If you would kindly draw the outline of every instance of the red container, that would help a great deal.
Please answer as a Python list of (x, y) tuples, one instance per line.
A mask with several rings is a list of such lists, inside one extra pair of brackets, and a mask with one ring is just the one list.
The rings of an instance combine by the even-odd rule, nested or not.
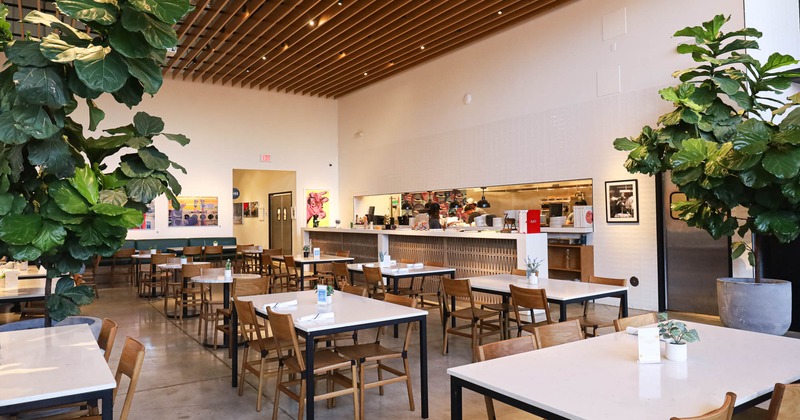
[(541, 210), (527, 210), (526, 225), (528, 234), (535, 233), (541, 233)]

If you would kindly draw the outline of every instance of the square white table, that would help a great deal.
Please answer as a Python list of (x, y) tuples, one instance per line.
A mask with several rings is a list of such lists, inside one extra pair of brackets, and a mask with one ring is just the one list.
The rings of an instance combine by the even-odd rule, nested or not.
[[(342, 292), (335, 293), (331, 305), (317, 305), (316, 291), (306, 291), (239, 297), (240, 300), (252, 301), (258, 315), (267, 318), (264, 304), (288, 301), (297, 299), (299, 305), (276, 310), (283, 313), (291, 313), (295, 321), (295, 330), (306, 339), (305, 360), (306, 369), (305, 378), (313, 377), (315, 337), (323, 335), (354, 331), (404, 323), (419, 321), (420, 367), (422, 418), (428, 418), (428, 397), (426, 311), (393, 304)], [(314, 419), (314, 404), (315, 386), (314, 381), (307, 381), (306, 392), (306, 411), (308, 419)], [(335, 318), (317, 321), (297, 322), (300, 317), (323, 312), (334, 312)], [(232, 386), (237, 387), (238, 352), (233, 352), (232, 371)], [(231, 328), (238, 330), (238, 319), (234, 308)], [(238, 334), (233, 334), (233, 346), (237, 346)]]
[[(14, 303), (41, 300), (45, 300), (45, 290), (46, 278), (19, 278), (17, 287), (0, 287), (0, 302), (5, 303)], [(54, 291), (57, 281), (51, 283), (51, 292)]]
[[(338, 262), (350, 262), (354, 261), (354, 257), (342, 257), (334, 255), (321, 254), (319, 258), (314, 258), (313, 256), (305, 257), (301, 255), (294, 255), (295, 265), (300, 271), (299, 283), (300, 290), (304, 290), (304, 267), (307, 265), (314, 265), (314, 272), (316, 275), (316, 265), (318, 264)], [(271, 257), (274, 260), (281, 261), (285, 260), (284, 256), (280, 255)]]
[(17, 413), (21, 411), (75, 402), (102, 400), (102, 419), (111, 420), (113, 415), (113, 389), (117, 386), (114, 377), (94, 337), (86, 324), (5, 332), (0, 333), (0, 415)]
[[(455, 269), (447, 267), (427, 266), (423, 266), (420, 268), (413, 268), (407, 264), (399, 263), (395, 266), (387, 267), (381, 267), (382, 276), (393, 281), (392, 289), (394, 294), (398, 294), (398, 284), (400, 279), (409, 278), (430, 276), (431, 275), (449, 275), (451, 278), (455, 276)], [(378, 262), (364, 264), (348, 264), (348, 269), (351, 274), (351, 282), (353, 282), (352, 273), (363, 273), (363, 265), (374, 264), (371, 266), (378, 266)]]
[(509, 274), (498, 274), (470, 278), (470, 284), (473, 290), (502, 296), (504, 302), (508, 302), (510, 295), (509, 283), (520, 287), (538, 289), (546, 289), (548, 302), (559, 304), (560, 309), (559, 322), (567, 320), (567, 304), (583, 302), (590, 300), (606, 297), (618, 296), (621, 300), (620, 304), (623, 310), (623, 317), (628, 317), (627, 286), (615, 286), (575, 281), (539, 278), (538, 284), (528, 284), (525, 277)]
[(699, 415), (720, 407), (728, 390), (737, 394), (737, 411), (766, 400), (771, 394), (775, 383), (792, 383), (800, 380), (800, 340), (696, 323), (686, 323), (699, 331), (700, 341), (689, 344), (687, 362), (674, 362), (662, 358), (662, 364), (638, 364), (638, 337), (624, 332), (609, 334), (525, 353), (448, 369), (451, 380), (451, 406), (453, 419), (461, 419), (461, 392), (464, 387), (548, 419), (666, 419), (671, 416), (686, 417)]

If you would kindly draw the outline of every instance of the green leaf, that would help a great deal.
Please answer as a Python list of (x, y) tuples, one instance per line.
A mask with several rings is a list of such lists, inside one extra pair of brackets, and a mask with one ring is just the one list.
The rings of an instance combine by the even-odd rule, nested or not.
[(109, 42), (113, 49), (125, 57), (130, 58), (144, 58), (148, 57), (152, 49), (142, 34), (138, 30), (134, 31), (125, 30), (124, 24), (118, 24), (113, 26), (109, 34)]
[(150, 136), (158, 134), (164, 129), (164, 123), (162, 119), (158, 117), (154, 117), (144, 112), (139, 111), (134, 117), (134, 125), (138, 133), (143, 136)]
[(149, 146), (154, 142), (148, 137), (136, 136), (127, 141), (125, 144), (131, 148), (138, 149)]
[(185, 168), (173, 161), (171, 163), (172, 167), (181, 171), (182, 173), (187, 174), (187, 172)]
[(137, 59), (133, 59), (123, 58), (127, 66), (129, 73), (141, 82), (144, 90), (147, 93), (153, 95), (158, 92), (163, 82), (163, 78), (160, 67), (156, 62), (149, 58)]
[(38, 67), (40, 68), (49, 66), (51, 63), (42, 54), (39, 48), (39, 42), (35, 41), (16, 40), (8, 45), (5, 50), (7, 59), (18, 66), (23, 67)]
[(170, 165), (170, 162), (167, 156), (152, 146), (144, 148), (138, 150), (138, 154), (147, 168), (158, 171), (162, 171), (168, 169)]
[(161, 133), (168, 139), (174, 141), (178, 143), (182, 146), (189, 144), (190, 140), (185, 136), (181, 134), (177, 134)]
[(744, 242), (738, 241), (732, 243), (731, 251), (731, 258), (735, 260), (736, 259), (740, 257), (745, 252), (746, 248), (746, 246)]
[(83, 47), (76, 46), (63, 39), (56, 33), (52, 33), (43, 38), (40, 48), (43, 55), (53, 62), (62, 63), (68, 63), (77, 60), (81, 60), (96, 55), (103, 50), (103, 46), (94, 45)]
[[(177, 35), (171, 25), (158, 20), (145, 13), (141, 13), (141, 17), (135, 18), (136, 26), (140, 26), (144, 21), (144, 27), (139, 31), (144, 35), (146, 42), (156, 49), (167, 49), (177, 46), (178, 42)], [(134, 30), (127, 26), (125, 29)]]
[(109, 224), (127, 229), (133, 228), (141, 226), (144, 217), (142, 212), (138, 210), (129, 208), (125, 208), (125, 212), (120, 215), (111, 217), (112, 216), (101, 216), (104, 221)]
[(188, 0), (131, 0), (130, 3), (133, 7), (143, 12), (146, 12), (156, 16), (162, 21), (172, 25), (176, 23), (187, 13), (194, 9)]
[(25, 215), (17, 214), (12, 214), (0, 218), (0, 240), (13, 245), (25, 245), (30, 243), (37, 235), (42, 225), (42, 218), (37, 214), (29, 214)]
[(66, 144), (57, 136), (56, 138), (30, 142), (28, 146), (28, 159), (31, 164), (37, 166), (42, 166), (47, 171), (61, 178), (71, 177), (75, 170), (75, 160), (71, 153), (68, 145)]
[(90, 118), (89, 129), (93, 131), (97, 129), (98, 124), (104, 119), (105, 115), (104, 111), (98, 107), (94, 101), (90, 99), (86, 99), (86, 102), (89, 109), (89, 114)]
[(40, 24), (60, 30), (60, 38), (64, 39), (69, 43), (78, 46), (86, 46), (92, 39), (92, 37), (84, 32), (78, 30), (71, 26), (66, 24), (59, 20), (54, 15), (34, 10), (29, 13), (23, 20), (23, 22), (36, 24)]
[(61, 12), (71, 17), (82, 21), (97, 22), (102, 25), (110, 25), (116, 22), (119, 11), (114, 4), (107, 2), (97, 2), (90, 0), (59, 0), (55, 4)]
[(104, 203), (111, 204), (119, 206), (124, 206), (128, 200), (127, 194), (121, 189), (105, 189), (100, 191), (99, 198), (99, 203)]
[(168, 185), (172, 190), (173, 194), (180, 194), (182, 189), (181, 185), (178, 181), (173, 175), (168, 172), (164, 172), (165, 175), (167, 179)]
[(80, 310), (70, 299), (64, 299), (57, 295), (51, 295), (46, 304), (47, 311), (52, 320), (58, 322), (70, 316), (75, 316), (80, 314)]
[(761, 70), (763, 74), (771, 70), (789, 65), (795, 64), (799, 62), (789, 55), (784, 55), (776, 52), (770, 55), (766, 63), (763, 64)]
[(7, 21), (8, 9), (4, 4), (0, 4), (0, 42), (6, 42), (10, 41), (13, 37), (11, 30), (10, 23)]
[(685, 140), (682, 144), (682, 149), (677, 152), (672, 156), (671, 163), (674, 169), (679, 170), (688, 168), (700, 165), (706, 158), (708, 151), (708, 147), (707, 145), (711, 143), (699, 138)]
[(751, 188), (762, 188), (772, 182), (774, 178), (774, 176), (764, 170), (759, 164), (739, 173), (739, 177), (743, 184)]
[(131, 178), (146, 178), (150, 176), (153, 172), (153, 170), (148, 168), (140, 159), (126, 159), (121, 162), (119, 167), (123, 174)]
[(800, 127), (800, 108), (796, 108), (793, 110), (783, 118), (779, 125), (780, 128), (784, 130), (793, 125)]
[(4, 216), (8, 214), (11, 210), (14, 199), (14, 195), (9, 193), (0, 193), (0, 216)]
[(735, 150), (741, 153), (750, 155), (762, 153), (767, 149), (770, 138), (771, 132), (767, 125), (762, 121), (754, 119), (750, 119), (740, 124), (737, 130), (737, 132), (732, 141)]
[(98, 202), (99, 186), (97, 177), (90, 167), (84, 166), (76, 169), (74, 177), (69, 179), (70, 185), (74, 188), (88, 201), (91, 206)]
[(800, 183), (799, 185), (796, 179), (795, 181), (781, 185), (781, 191), (784, 196), (788, 199), (790, 203), (795, 204), (795, 205), (800, 203)]
[(719, 76), (717, 77), (711, 77), (711, 81), (712, 79), (722, 91), (728, 95), (732, 95), (738, 92), (740, 88), (739, 83), (729, 77)]
[(47, 200), (49, 201), (42, 206), (40, 212), (43, 218), (51, 219), (66, 225), (76, 225), (84, 222), (87, 218), (83, 215), (73, 215), (65, 212), (58, 207), (54, 200)]
[(11, 258), (18, 261), (35, 261), (39, 259), (43, 252), (34, 246), (30, 245), (9, 245), (8, 249), (10, 254)]
[(719, 50), (718, 54), (723, 54), (728, 52), (744, 50), (751, 49), (758, 49), (759, 47), (757, 42), (753, 40), (743, 39), (734, 39), (729, 43)]
[(41, 105), (29, 104), (23, 101), (18, 98), (12, 110), (12, 114), (16, 123), (15, 127), (27, 134), (37, 139), (44, 139), (51, 138), (60, 131), (60, 127), (53, 123), (49, 115)]
[(800, 169), (800, 149), (777, 149), (773, 148), (766, 151), (762, 160), (762, 165), (764, 169), (780, 179), (789, 179), (795, 177)]
[(745, 155), (735, 150), (731, 149), (726, 152), (728, 153), (721, 157), (720, 162), (722, 165), (731, 170), (738, 171), (744, 170), (752, 167), (758, 163), (761, 159), (761, 155)]
[(137, 105), (141, 102), (143, 94), (143, 88), (140, 82), (134, 78), (128, 78), (128, 79), (123, 87), (117, 91), (112, 93), (113, 97), (119, 102), (122, 103), (131, 108)]
[(70, 300), (79, 306), (86, 305), (92, 302), (95, 295), (95, 293), (92, 288), (85, 285), (80, 285), (82, 286), (73, 287), (63, 292), (61, 295), (65, 298)]
[(65, 82), (61, 75), (59, 75), (53, 67), (37, 68), (39, 67), (20, 67), (13, 77), (14, 83), (17, 84), (17, 93), (29, 103), (39, 105), (45, 105), (52, 108), (60, 108), (67, 104), (67, 92), (65, 88)]
[(149, 203), (156, 197), (163, 192), (164, 188), (159, 180), (152, 178), (137, 178), (131, 180), (125, 187), (130, 199), (137, 202), (144, 203)]
[(48, 190), (48, 194), (53, 198), (60, 209), (70, 214), (77, 215), (83, 215), (89, 213), (89, 207), (85, 199), (67, 182), (62, 180), (58, 180), (51, 183)]
[(12, 112), (6, 112), (1, 114), (0, 115), (0, 142), (11, 145), (18, 144), (22, 144), (26, 142), (30, 139), (30, 136), (16, 127)]
[(766, 233), (772, 233), (785, 235), (789, 235), (797, 232), (800, 228), (797, 223), (797, 219), (791, 212), (781, 211), (771, 211), (762, 213), (755, 217), (754, 225), (759, 232)]
[(129, 75), (126, 67), (121, 57), (117, 55), (108, 47), (74, 62), (75, 67), (78, 77), (91, 89), (106, 92), (115, 92), (123, 87)]
[(43, 220), (42, 226), (37, 235), (32, 242), (32, 245), (41, 250), (42, 252), (46, 253), (58, 246), (63, 244), (66, 237), (67, 233), (63, 226), (59, 223), (49, 220)]

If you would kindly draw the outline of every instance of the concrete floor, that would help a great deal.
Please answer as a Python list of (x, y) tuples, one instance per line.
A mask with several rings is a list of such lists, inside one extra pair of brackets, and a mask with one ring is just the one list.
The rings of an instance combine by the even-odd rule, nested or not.
[[(184, 418), (211, 419), (215, 418), (256, 419), (271, 418), (275, 383), (274, 378), (267, 378), (261, 412), (256, 412), (256, 389), (253, 375), (248, 375), (243, 396), (239, 397), (236, 389), (230, 386), (230, 360), (225, 349), (216, 350), (202, 346), (197, 334), (198, 318), (185, 320), (182, 325), (163, 315), (163, 300), (139, 298), (134, 288), (126, 285), (125, 279), (99, 276), (100, 298), (83, 309), (83, 314), (115, 320), (120, 326), (109, 364), (115, 370), (126, 335), (133, 337), (146, 345), (146, 358), (131, 411), (130, 419), (180, 419)], [(442, 355), (442, 332), (438, 308), (431, 308), (428, 320), (429, 409), (431, 419), (450, 419), (449, 377), (446, 373), (446, 368), (470, 363), (471, 357), (468, 338), (451, 337), (450, 354)], [(409, 411), (404, 383), (388, 385), (384, 396), (380, 396), (377, 389), (367, 390), (365, 418), (420, 419), (418, 334), (413, 334), (414, 340), (410, 351), (416, 411)], [(337, 407), (328, 410), (322, 401), (316, 404), (316, 415), (322, 419), (340, 419), (353, 417), (352, 398), (346, 397), (337, 399)], [(486, 414), (482, 397), (469, 391), (464, 391), (464, 417), (485, 418)], [(499, 419), (536, 418), (496, 402)], [(280, 404), (280, 418), (293, 419), (297, 413), (297, 404), (283, 395)], [(618, 308), (597, 304), (591, 309), (612, 319)], [(402, 347), (402, 341), (386, 335), (383, 343), (389, 347)], [(581, 314), (580, 305), (572, 305), (569, 309), (571, 317)], [(125, 396), (121, 393), (117, 397), (115, 411), (119, 412)], [(557, 306), (552, 316), (557, 319)], [(631, 315), (641, 312), (632, 310)]]

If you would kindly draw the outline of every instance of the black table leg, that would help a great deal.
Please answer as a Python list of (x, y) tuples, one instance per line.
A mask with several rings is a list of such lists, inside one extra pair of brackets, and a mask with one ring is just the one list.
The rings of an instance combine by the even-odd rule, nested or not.
[[(394, 295), (398, 295), (398, 288), (399, 278), (397, 277), (387, 277), (387, 279), (389, 279), (394, 282), (393, 287), (393, 293)], [(394, 336), (394, 338), (398, 338), (399, 334), (399, 325), (395, 324), (393, 328)]]
[(451, 420), (462, 420), (462, 388), (459, 381), (454, 377), (451, 376), (450, 392), (451, 394)]
[(299, 267), (300, 273), (299, 282), (300, 280), (299, 288), (302, 292), (304, 289), (304, 264), (300, 264)]
[(230, 324), (232, 340), (230, 344), (232, 346), (232, 362), (231, 360), (232, 387), (237, 387), (238, 383), (237, 373), (238, 363), (238, 319), (235, 304), (232, 309)]
[(626, 291), (622, 294), (621, 298), (621, 302), (620, 302), (622, 309), (622, 314), (623, 318), (628, 316), (628, 300), (627, 291)]
[(306, 337), (306, 357), (305, 359), (306, 369), (304, 373), (306, 382), (306, 418), (309, 420), (314, 420), (314, 409), (315, 383), (313, 371), (314, 363), (314, 353), (315, 349), (314, 342), (315, 341), (313, 336), (310, 335)]
[(567, 320), (567, 307), (566, 303), (560, 301), (559, 305), (559, 309), (560, 313), (559, 318), (559, 322), (563, 322)]
[[(451, 306), (452, 312), (455, 312), (456, 310), (456, 302), (455, 297), (451, 297)], [(456, 322), (455, 317), (451, 317), (451, 327), (455, 328), (456, 326)]]
[(420, 370), (421, 392), (422, 416), (424, 418), (428, 418), (429, 414), (428, 409), (429, 409), (428, 394), (428, 378), (427, 355), (427, 346), (426, 317), (424, 317), (419, 321), (420, 347)]
[[(505, 325), (500, 327), (504, 328), (500, 336), (504, 339), (508, 339), (510, 338), (509, 334), (510, 330), (510, 315), (508, 311), (501, 311), (501, 316)], [(508, 307), (510, 296), (502, 295), (502, 302), (504, 307)], [(531, 322), (535, 324), (535, 319), (532, 319)], [(517, 319), (517, 322), (520, 323), (519, 319)]]
[(102, 404), (102, 410), (101, 414), (103, 420), (113, 420), (113, 394), (111, 389), (109, 392), (105, 392), (101, 398)]
[[(223, 283), (223, 309), (230, 309), (230, 283)], [(231, 320), (226, 320), (223, 315), (223, 324), (228, 326), (230, 332), (231, 331), (230, 335), (233, 335), (237, 332), (230, 330), (231, 326)], [(223, 343), (226, 347), (232, 344), (229, 339), (228, 334), (223, 334)], [(214, 330), (212, 334), (216, 334), (216, 330)], [(236, 350), (235, 346), (230, 349)], [(216, 326), (213, 327), (216, 328)]]

